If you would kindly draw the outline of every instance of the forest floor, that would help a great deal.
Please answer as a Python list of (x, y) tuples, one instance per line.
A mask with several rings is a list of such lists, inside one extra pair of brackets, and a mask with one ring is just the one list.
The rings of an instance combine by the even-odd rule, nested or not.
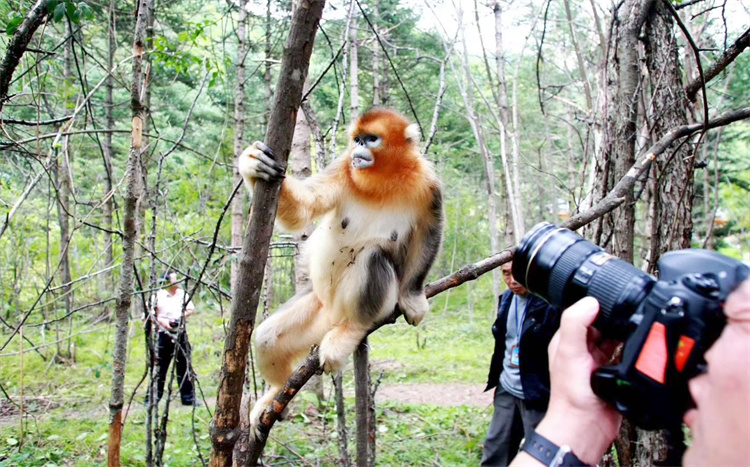
[(433, 404), (443, 406), (461, 406), (490, 407), (492, 403), (493, 391), (483, 392), (484, 387), (476, 384), (452, 383), (382, 383), (376, 393), (376, 402), (391, 401), (413, 404)]

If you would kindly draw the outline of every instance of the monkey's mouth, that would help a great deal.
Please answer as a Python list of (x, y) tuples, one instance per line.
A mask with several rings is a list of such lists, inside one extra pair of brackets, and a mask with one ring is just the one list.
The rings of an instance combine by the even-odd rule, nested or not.
[(371, 154), (361, 153), (353, 153), (352, 156), (352, 161), (351, 163), (353, 168), (358, 169), (364, 169), (370, 167), (374, 164), (374, 159)]

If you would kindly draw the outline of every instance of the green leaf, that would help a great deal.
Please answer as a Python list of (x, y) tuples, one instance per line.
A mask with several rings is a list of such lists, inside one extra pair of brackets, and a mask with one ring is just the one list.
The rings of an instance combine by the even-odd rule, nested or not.
[(59, 2), (59, 0), (47, 0), (47, 12), (55, 10)]
[(81, 11), (81, 15), (82, 17), (90, 20), (94, 19), (94, 12), (90, 6), (86, 3), (84, 2), (80, 2), (78, 6), (79, 10)]
[(7, 24), (6, 29), (6, 33), (9, 35), (14, 35), (18, 28), (22, 23), (24, 21), (22, 16), (16, 12), (11, 12), (9, 15), (10, 18)]
[(56, 22), (60, 22), (64, 16), (65, 15), (66, 7), (65, 3), (59, 3), (55, 8), (53, 16), (53, 20)]
[(13, 438), (7, 438), (6, 441), (7, 444), (11, 446), (15, 446), (19, 444), (19, 442), (17, 439)]
[(86, 438), (89, 434), (92, 434), (89, 432), (84, 432), (82, 433), (76, 437), (77, 442), (78, 441), (81, 441)]

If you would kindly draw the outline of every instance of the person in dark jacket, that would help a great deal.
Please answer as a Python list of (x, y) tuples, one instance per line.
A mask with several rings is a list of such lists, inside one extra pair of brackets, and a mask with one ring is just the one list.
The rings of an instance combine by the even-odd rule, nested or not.
[(509, 289), (500, 297), (497, 318), (492, 329), (495, 340), (495, 347), (491, 362), (486, 391), (495, 388), (493, 416), (485, 439), (482, 460), (482, 466), (507, 466), (517, 453), (522, 438), (531, 436), (536, 426), (544, 416), (549, 399), (549, 376), (547, 348), (560, 323), (560, 312), (540, 298), (531, 294), (512, 277), (510, 261), (502, 266), (502, 276)]

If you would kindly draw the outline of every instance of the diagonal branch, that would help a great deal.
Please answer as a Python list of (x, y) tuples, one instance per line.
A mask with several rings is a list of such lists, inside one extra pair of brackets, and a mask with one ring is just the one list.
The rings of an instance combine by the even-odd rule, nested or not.
[(37, 0), (37, 1), (21, 24), (8, 44), (5, 55), (0, 63), (0, 111), (8, 97), (8, 92), (11, 78), (30, 42), (35, 32), (44, 22), (48, 15), (48, 0)]
[[(725, 70), (727, 66), (733, 62), (746, 48), (750, 47), (750, 28), (748, 28), (724, 53), (715, 63), (704, 72), (703, 76), (707, 83), (719, 74)], [(685, 90), (688, 98), (691, 102), (695, 101), (697, 92), (701, 89), (703, 82), (700, 75), (685, 85)]]

